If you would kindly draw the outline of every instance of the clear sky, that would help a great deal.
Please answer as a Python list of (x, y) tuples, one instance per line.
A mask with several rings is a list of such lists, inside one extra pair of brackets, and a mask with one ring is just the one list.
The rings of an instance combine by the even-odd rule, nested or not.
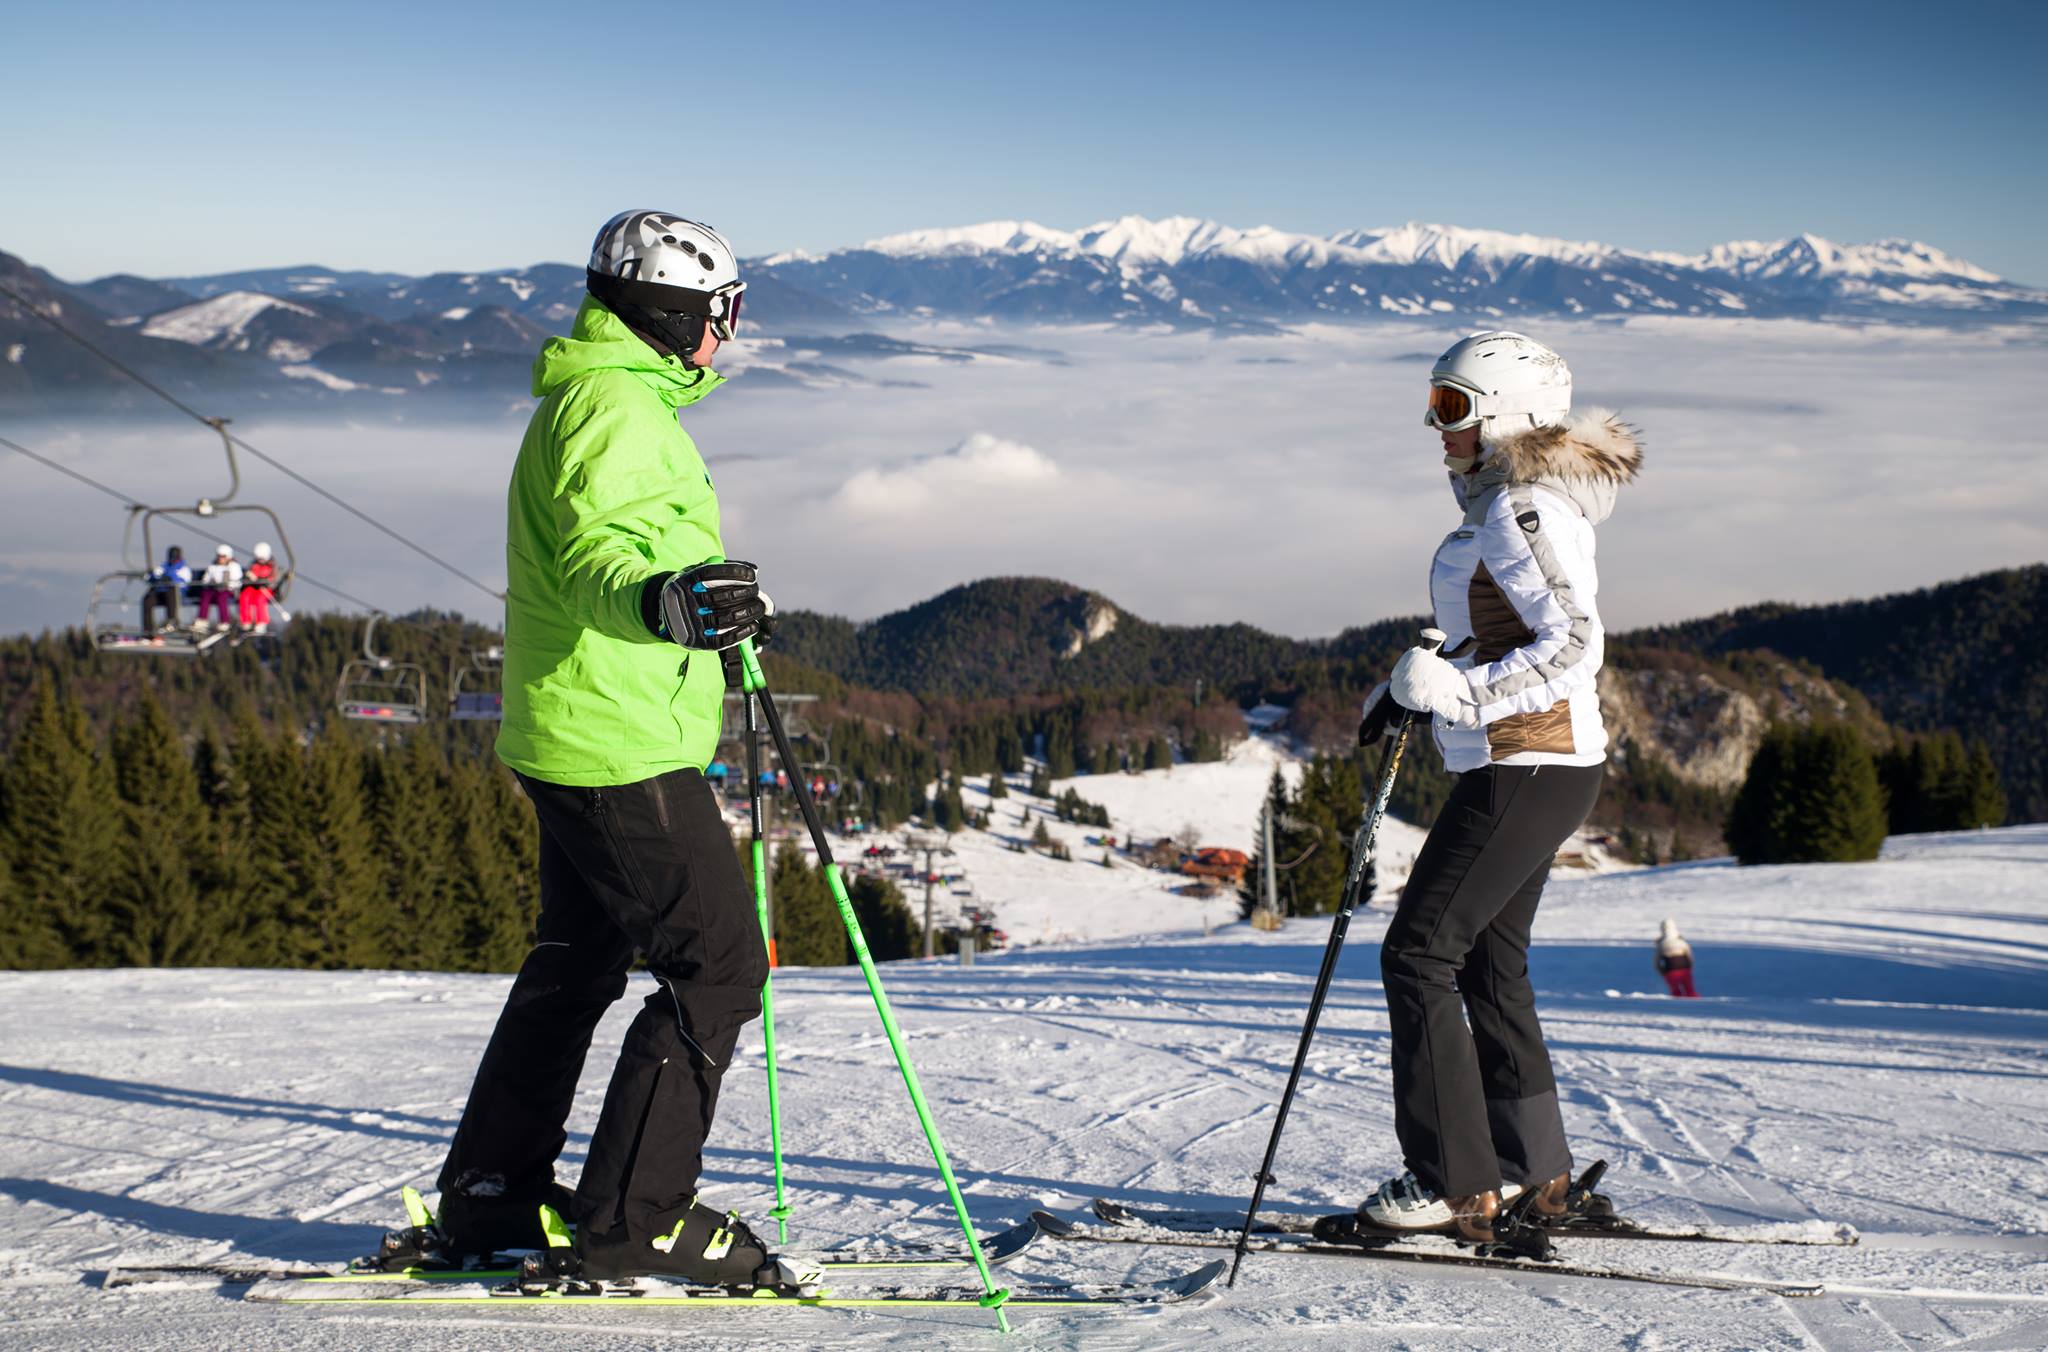
[(1067, 228), (1126, 213), (1184, 214), (1312, 232), (1425, 220), (1688, 251), (1733, 238), (1914, 236), (2023, 282), (2048, 283), (2048, 4), (1595, 4), (1033, 3), (739, 4), (207, 3), (10, 0), (0, 20), (0, 247), (75, 280), (117, 271), (169, 275), (302, 263), (415, 272), (578, 260), (597, 224), (622, 206), (657, 206), (710, 220), (746, 254), (840, 245), (898, 230), (1014, 216)]

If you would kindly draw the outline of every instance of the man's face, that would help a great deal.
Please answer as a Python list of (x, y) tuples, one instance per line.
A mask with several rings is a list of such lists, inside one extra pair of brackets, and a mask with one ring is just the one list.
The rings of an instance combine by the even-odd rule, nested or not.
[(720, 340), (707, 324), (702, 338), (692, 359), (695, 366), (708, 369), (712, 367), (714, 358), (721, 345)]

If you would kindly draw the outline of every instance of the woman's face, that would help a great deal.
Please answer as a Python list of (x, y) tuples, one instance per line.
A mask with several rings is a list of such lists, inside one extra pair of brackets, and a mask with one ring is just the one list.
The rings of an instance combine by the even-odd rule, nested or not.
[(1467, 460), (1477, 455), (1479, 441), (1479, 425), (1475, 425), (1458, 431), (1439, 430), (1443, 455)]

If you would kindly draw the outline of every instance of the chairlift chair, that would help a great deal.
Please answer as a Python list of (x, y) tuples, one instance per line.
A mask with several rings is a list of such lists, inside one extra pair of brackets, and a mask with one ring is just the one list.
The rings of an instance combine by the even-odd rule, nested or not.
[(449, 718), (453, 721), (501, 721), (503, 713), (502, 673), (503, 648), (494, 644), (487, 648), (471, 651), (467, 665), (450, 660), (450, 705)]
[(385, 724), (414, 725), (424, 722), (428, 715), (427, 678), (423, 666), (397, 662), (374, 651), (373, 634), (381, 615), (373, 612), (366, 621), (362, 657), (345, 663), (337, 684), (336, 703), (339, 714), (347, 719)]
[[(253, 513), (267, 520), (281, 558), (272, 594), (277, 622), (288, 622), (290, 617), (283, 607), (295, 572), (295, 556), (277, 513), (265, 505), (231, 503), (239, 489), (239, 470), (226, 418), (207, 420), (221, 436), (231, 478), (228, 491), (217, 498), (201, 498), (192, 506), (159, 507), (131, 504), (123, 535), (121, 570), (101, 576), (95, 583), (88, 603), (87, 629), (99, 651), (150, 656), (190, 656), (207, 652), (225, 640), (238, 644), (244, 636), (229, 627), (203, 633), (194, 630), (190, 622), (161, 628), (143, 623), (142, 605), (149, 593), (165, 589), (149, 576), (157, 560), (153, 525), (159, 517), (198, 517), (203, 526), (228, 513)], [(130, 552), (140, 524), (142, 562), (138, 568)]]

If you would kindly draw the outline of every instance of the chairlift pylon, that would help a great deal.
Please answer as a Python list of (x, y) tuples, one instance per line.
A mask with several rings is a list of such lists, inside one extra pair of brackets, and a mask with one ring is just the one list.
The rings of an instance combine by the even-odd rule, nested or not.
[[(277, 622), (289, 622), (289, 612), (283, 608), (295, 571), (295, 555), (279, 516), (266, 505), (233, 503), (240, 487), (239, 470), (226, 418), (206, 419), (221, 437), (230, 473), (229, 490), (216, 498), (201, 497), (192, 506), (152, 506), (131, 503), (123, 533), (121, 569), (96, 579), (88, 603), (86, 627), (99, 651), (150, 656), (190, 656), (205, 653), (224, 641), (236, 646), (245, 638), (238, 623), (205, 632), (188, 622), (179, 623), (177, 602), (197, 589), (196, 583), (181, 586), (153, 576), (157, 561), (154, 525), (158, 518), (197, 517), (203, 526), (228, 513), (254, 513), (267, 520), (279, 555), (277, 576), (271, 590)], [(153, 623), (153, 613), (167, 592), (166, 625)], [(131, 552), (139, 530), (142, 552), (139, 566)]]
[(383, 724), (416, 725), (428, 718), (427, 678), (424, 668), (416, 664), (397, 662), (375, 651), (374, 630), (379, 620), (385, 617), (379, 612), (370, 612), (365, 624), (361, 657), (346, 662), (337, 683), (336, 706), (342, 718)]

